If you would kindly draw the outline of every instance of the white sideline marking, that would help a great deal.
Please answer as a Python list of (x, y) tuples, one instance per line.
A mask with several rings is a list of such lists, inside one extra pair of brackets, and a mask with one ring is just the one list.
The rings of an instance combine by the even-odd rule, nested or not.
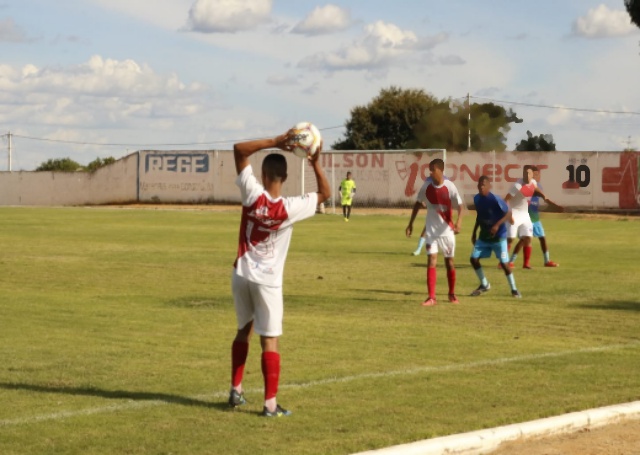
[[(522, 361), (527, 361), (566, 356), (575, 354), (605, 352), (620, 349), (634, 348), (640, 346), (640, 341), (627, 344), (620, 344), (565, 351), (510, 357), (466, 363), (423, 367), (408, 369), (330, 378), (296, 384), (282, 384), (279, 389), (301, 389), (331, 384), (351, 382), (356, 380), (381, 378), (424, 373), (437, 373), (470, 369), (478, 367), (493, 366)], [(164, 400), (129, 400), (124, 403), (72, 411), (64, 411), (53, 413), (13, 419), (0, 420), (0, 427), (5, 427), (29, 424), (52, 420), (61, 420), (74, 417), (129, 410), (134, 409), (141, 409), (158, 406), (175, 404)], [(228, 391), (185, 397), (194, 400), (219, 399), (227, 397)], [(259, 393), (263, 389), (248, 389), (247, 393)]]
[(504, 442), (537, 438), (576, 432), (586, 428), (593, 429), (613, 423), (640, 419), (640, 401), (592, 409), (521, 423), (441, 437), (364, 452), (360, 452), (352, 455), (439, 455), (446, 454), (469, 455), (476, 455), (492, 453)]

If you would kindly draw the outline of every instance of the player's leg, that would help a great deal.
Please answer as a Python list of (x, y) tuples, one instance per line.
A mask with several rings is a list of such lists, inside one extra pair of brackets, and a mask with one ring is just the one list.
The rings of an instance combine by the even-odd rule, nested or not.
[(518, 227), (518, 236), (522, 241), (522, 247), (524, 255), (524, 259), (523, 268), (527, 269), (531, 269), (530, 261), (531, 257), (532, 250), (531, 241), (533, 234), (533, 225), (527, 213), (527, 216), (523, 218), (521, 223)]
[(353, 205), (349, 204), (347, 206), (347, 213), (346, 217), (348, 221), (349, 220), (351, 213), (352, 206)]
[(264, 286), (253, 283), (252, 291), (255, 296), (255, 314), (254, 329), (260, 336), (262, 350), (261, 363), (264, 385), (264, 406), (262, 415), (266, 417), (273, 417), (290, 415), (290, 412), (280, 407), (277, 402), (277, 396), (281, 366), (281, 358), (279, 352), (278, 340), (282, 333), (283, 307), (282, 287)]
[(342, 204), (343, 217), (346, 222), (347, 219), (347, 208), (346, 204)]
[[(514, 217), (514, 224), (506, 223), (507, 229), (507, 254), (509, 254), (514, 239), (518, 237), (519, 220)], [(517, 252), (515, 257), (509, 261), (509, 266), (513, 268), (514, 266), (513, 264), (517, 256)], [(499, 263), (499, 268), (502, 268), (501, 263)], [(516, 244), (516, 248), (518, 247)]]
[(519, 298), (522, 296), (517, 289), (514, 275), (507, 261), (508, 255), (507, 244), (506, 240), (502, 240), (502, 241), (495, 244), (493, 248), (496, 255), (499, 258), (501, 266), (504, 272), (511, 290), (512, 297)]
[(550, 255), (548, 247), (546, 240), (544, 228), (541, 222), (539, 221), (533, 224), (533, 236), (539, 239), (540, 245), (544, 258), (544, 267), (558, 267), (558, 264), (550, 260)]
[(469, 295), (474, 296), (478, 296), (490, 289), (490, 284), (487, 279), (481, 266), (480, 258), (487, 257), (486, 252), (486, 248), (485, 243), (481, 240), (476, 240), (475, 244), (470, 257), (470, 262), (477, 276), (480, 281), (480, 286)]
[[(512, 265), (509, 266), (513, 267), (513, 265), (517, 259), (519, 253), (523, 247), (523, 243), (522, 239), (518, 239), (518, 241), (515, 246), (508, 262)], [(510, 250), (510, 246), (511, 245), (507, 244), (507, 254)]]
[(426, 300), (421, 304), (424, 306), (432, 306), (436, 304), (436, 271), (438, 248), (437, 243), (431, 239), (427, 239), (426, 251), (428, 256), (428, 259), (426, 277), (428, 296)]
[(455, 293), (456, 273), (454, 261), (456, 241), (455, 240), (455, 235), (442, 236), (438, 238), (439, 246), (443, 253), (447, 274), (448, 288), (449, 286), (448, 298), (449, 302), (456, 304), (459, 303)]
[(228, 403), (232, 408), (243, 404), (246, 402), (243, 393), (242, 383), (246, 361), (248, 355), (249, 343), (253, 328), (253, 307), (248, 280), (237, 275), (234, 270), (232, 278), (232, 289), (238, 329), (231, 348), (231, 389)]

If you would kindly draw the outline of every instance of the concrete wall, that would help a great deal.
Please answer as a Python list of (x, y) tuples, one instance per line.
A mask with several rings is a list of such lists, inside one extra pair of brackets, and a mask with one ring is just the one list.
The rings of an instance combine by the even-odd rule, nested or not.
[[(524, 164), (536, 164), (541, 170), (541, 183), (546, 194), (559, 204), (575, 208), (640, 210), (640, 152), (555, 152), (453, 153), (369, 152), (329, 152), (321, 156), (321, 162), (335, 193), (346, 171), (351, 171), (357, 184), (356, 204), (384, 206), (412, 205), (423, 179), (429, 174), (428, 163), (435, 157), (444, 157), (446, 162), (445, 175), (456, 184), (467, 203), (471, 203), (479, 176), (484, 174), (493, 178), (494, 192), (504, 196), (513, 182), (520, 178)], [(137, 152), (93, 173), (23, 172), (0, 172), (0, 205), (81, 205), (138, 202), (176, 203), (239, 203), (239, 192), (234, 183), (236, 174), (232, 151), (160, 151), (147, 150)], [(285, 187), (285, 195), (294, 195), (316, 190), (315, 178), (308, 162), (286, 153), (290, 173)], [(260, 163), (267, 152), (260, 152), (250, 159), (257, 176), (260, 172)]]
[(95, 173), (77, 172), (0, 172), (0, 205), (34, 205), (45, 206), (68, 205), (80, 205), (135, 202), (137, 198), (137, 171), (138, 153), (127, 156), (111, 165), (98, 169)]

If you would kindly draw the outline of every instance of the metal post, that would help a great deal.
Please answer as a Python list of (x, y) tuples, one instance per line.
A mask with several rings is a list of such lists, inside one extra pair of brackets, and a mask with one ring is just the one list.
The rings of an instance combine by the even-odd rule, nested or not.
[(12, 135), (10, 131), (8, 133), (8, 171), (11, 172), (12, 170)]
[(468, 116), (468, 140), (467, 151), (471, 151), (471, 136), (470, 123), (471, 119), (470, 102), (470, 93), (468, 92), (467, 96)]

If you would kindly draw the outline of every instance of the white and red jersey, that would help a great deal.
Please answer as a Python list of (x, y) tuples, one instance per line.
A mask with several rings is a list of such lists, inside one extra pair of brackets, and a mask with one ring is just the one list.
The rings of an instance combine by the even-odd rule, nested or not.
[[(523, 212), (528, 214), (528, 209), (529, 203), (537, 187), (537, 183), (533, 178), (527, 184), (520, 178), (511, 188), (508, 194), (512, 196), (509, 202), (513, 212)], [(515, 216), (517, 213), (514, 213)]]
[(302, 196), (272, 198), (253, 174), (251, 165), (243, 169), (236, 179), (236, 184), (240, 188), (243, 208), (240, 227), (238, 251), (234, 265), (237, 274), (253, 282), (271, 286), (282, 286), (284, 266), (292, 234), (292, 227), (295, 222), (311, 217), (315, 214), (317, 203), (317, 193), (309, 193)]
[(437, 237), (445, 235), (454, 235), (453, 209), (457, 209), (462, 205), (462, 200), (456, 187), (450, 180), (444, 179), (441, 185), (436, 185), (433, 181), (431, 177), (428, 177), (423, 184), (418, 195), (417, 200), (422, 203), (426, 204), (427, 211), (426, 218), (426, 231), (425, 233), (427, 238)]

